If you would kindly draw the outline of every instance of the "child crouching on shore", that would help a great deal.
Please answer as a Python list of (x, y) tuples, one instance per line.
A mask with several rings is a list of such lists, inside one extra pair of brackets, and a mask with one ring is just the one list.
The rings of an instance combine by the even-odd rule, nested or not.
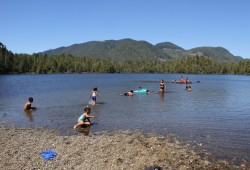
[(90, 126), (91, 124), (90, 118), (94, 118), (96, 117), (92, 116), (89, 115), (91, 110), (89, 106), (86, 106), (84, 109), (84, 113), (78, 118), (78, 122), (74, 127), (75, 130), (77, 126), (85, 124), (87, 122), (89, 122)]

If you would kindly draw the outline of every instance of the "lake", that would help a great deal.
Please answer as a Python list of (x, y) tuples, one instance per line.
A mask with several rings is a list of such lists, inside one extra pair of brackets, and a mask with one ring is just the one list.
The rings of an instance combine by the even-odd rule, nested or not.
[[(36, 127), (45, 126), (51, 129), (57, 129), (63, 134), (69, 135), (79, 133), (74, 130), (73, 126), (77, 121), (78, 117), (82, 114), (84, 106), (88, 105), (89, 99), (89, 95), (93, 87), (98, 87), (98, 91), (100, 96), (97, 100), (98, 104), (95, 106), (91, 106), (91, 114), (97, 117), (91, 121), (94, 123), (91, 127), (90, 131), (95, 132), (102, 131), (129, 130), (138, 130), (148, 134), (152, 132), (167, 136), (173, 133), (177, 138), (194, 146), (198, 149), (207, 150), (219, 158), (229, 159), (235, 161), (243, 159), (250, 161), (250, 104), (249, 100), (250, 92), (250, 76), (230, 75), (202, 75), (168, 74), (49, 74), (47, 75), (0, 75), (0, 122), (11, 121), (12, 124), (18, 127)], [(119, 95), (132, 89), (136, 89), (140, 86), (147, 88), (150, 92), (159, 91), (159, 83), (162, 78), (166, 81), (167, 90), (163, 95), (151, 93), (149, 94), (137, 94), (131, 97)], [(170, 82), (173, 80), (179, 80), (181, 76), (185, 77), (188, 76), (189, 80), (193, 82), (191, 92), (186, 91), (186, 85), (176, 84)], [(31, 95), (34, 99), (33, 105), (39, 109), (30, 113), (23, 112), (23, 106)]]

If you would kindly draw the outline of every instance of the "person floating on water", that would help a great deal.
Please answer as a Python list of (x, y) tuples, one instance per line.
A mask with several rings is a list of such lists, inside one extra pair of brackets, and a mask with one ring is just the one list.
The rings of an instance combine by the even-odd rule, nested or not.
[(33, 102), (33, 98), (31, 97), (29, 97), (27, 102), (25, 103), (24, 107), (24, 111), (38, 110), (37, 109), (36, 107), (32, 107), (31, 104)]
[(90, 112), (91, 110), (89, 106), (86, 106), (84, 109), (84, 113), (78, 118), (78, 122), (75, 126), (74, 124), (74, 129), (76, 129), (76, 127), (82, 125), (87, 124), (88, 121), (90, 126), (91, 124), (90, 118), (95, 118), (95, 116), (90, 116)]
[(161, 80), (160, 83), (160, 92), (164, 93), (164, 92), (166, 88), (164, 80)]
[(134, 95), (133, 90), (131, 90), (123, 94), (120, 95), (129, 96), (133, 96)]
[(94, 87), (91, 93), (90, 92), (90, 96), (94, 103), (94, 105), (96, 105), (96, 101), (97, 95), (99, 98), (99, 95), (97, 91), (97, 87)]

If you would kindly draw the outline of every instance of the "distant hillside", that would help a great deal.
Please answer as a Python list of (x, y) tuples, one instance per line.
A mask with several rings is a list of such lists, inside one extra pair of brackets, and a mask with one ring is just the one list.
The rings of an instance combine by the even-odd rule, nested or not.
[(163, 43), (159, 43), (155, 45), (157, 47), (163, 50), (173, 50), (180, 51), (184, 51), (184, 49), (170, 42), (161, 42)]
[(183, 48), (176, 45), (172, 43), (168, 42), (161, 42), (163, 43), (159, 43), (155, 45), (158, 48), (162, 50), (162, 51), (173, 59), (183, 58), (184, 57), (190, 54), (189, 53), (189, 52), (184, 49)]
[(230, 61), (238, 61), (243, 59), (237, 56), (232, 55), (229, 51), (221, 47), (199, 47), (188, 50), (186, 50), (170, 42), (164, 42), (153, 45), (145, 41), (138, 41), (130, 39), (123, 39), (121, 40), (92, 41), (88, 42), (79, 44), (75, 44), (67, 47), (62, 47), (42, 52), (41, 54), (56, 55), (71, 54), (75, 56), (95, 58), (105, 59), (126, 60), (134, 60), (143, 59), (141, 60), (153, 59), (166, 60), (182, 58), (186, 56), (191, 55), (205, 56), (216, 60), (225, 62)]
[(106, 59), (128, 60), (129, 59), (170, 59), (170, 57), (165, 53), (151, 44), (145, 41), (137, 41), (130, 39), (123, 39), (121, 40), (92, 41), (80, 44), (75, 44), (68, 47), (62, 47), (55, 49), (42, 52), (42, 54), (53, 55), (71, 54), (76, 56), (97, 58)]
[(232, 55), (229, 51), (224, 48), (220, 47), (197, 47), (199, 48), (194, 48), (189, 50), (189, 52), (191, 52), (200, 56), (206, 56), (212, 58), (216, 60), (225, 62), (228, 61), (238, 61), (242, 59), (243, 58)]
[(155, 46), (163, 50), (164, 54), (165, 53), (173, 59), (180, 58), (184, 57), (188, 55), (192, 55), (205, 56), (214, 59), (218, 61), (226, 62), (229, 61), (238, 61), (244, 59), (240, 57), (232, 55), (229, 51), (224, 48), (220, 47), (199, 47), (188, 50), (186, 50), (172, 43), (168, 42), (165, 42), (157, 44)]

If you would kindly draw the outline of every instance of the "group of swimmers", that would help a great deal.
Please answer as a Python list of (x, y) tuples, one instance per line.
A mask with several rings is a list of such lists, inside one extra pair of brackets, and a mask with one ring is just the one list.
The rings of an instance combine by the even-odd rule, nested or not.
[[(91, 118), (95, 118), (95, 116), (90, 116), (91, 108), (88, 106), (87, 105), (84, 109), (84, 110), (83, 114), (79, 117), (76, 125), (74, 125), (74, 129), (75, 129), (79, 126), (84, 125), (91, 125), (90, 117)], [(31, 97), (30, 96), (28, 100), (25, 104), (24, 107), (24, 111), (28, 111), (37, 110), (37, 108), (36, 107), (32, 107), (31, 104), (33, 102), (33, 98)], [(93, 105), (96, 105), (96, 98), (99, 97), (98, 90), (97, 92), (97, 87), (94, 87), (90, 94), (90, 97), (93, 102)], [(166, 89), (165, 81), (161, 79), (159, 87), (160, 89), (160, 93), (164, 93)], [(135, 91), (131, 90), (127, 92), (122, 95), (129, 96), (133, 96)], [(186, 90), (190, 91), (191, 90), (191, 86), (186, 86)], [(141, 90), (141, 86), (139, 86), (139, 90)], [(146, 89), (146, 93), (149, 93), (148, 89), (147, 91)]]
[[(163, 92), (167, 89), (166, 88), (164, 80), (161, 80), (160, 83), (160, 92), (163, 93), (165, 93)], [(123, 94), (120, 95), (129, 96), (133, 96), (134, 94), (134, 90), (131, 90)], [(141, 85), (140, 87), (139, 85), (138, 90), (136, 90), (136, 91), (140, 92), (142, 89)], [(150, 93), (149, 90), (147, 90), (143, 89), (146, 90), (142, 92), (146, 92), (144, 93), (148, 94)]]
[[(91, 108), (88, 106), (87, 105), (84, 109), (84, 113), (78, 118), (78, 121), (76, 125), (74, 125), (74, 129), (75, 129), (79, 126), (86, 125), (91, 125), (90, 117), (91, 118), (95, 118), (95, 116), (90, 116)], [(90, 96), (94, 103), (95, 106), (96, 103), (96, 99), (97, 95), (99, 97), (97, 90), (97, 88), (95, 87), (90, 94)], [(164, 92), (166, 88), (164, 80), (161, 80), (160, 83), (160, 92)], [(127, 92), (122, 95), (129, 96), (133, 96), (134, 94), (133, 90), (131, 90)], [(139, 86), (139, 91), (141, 88), (141, 86)], [(147, 93), (149, 93), (148, 89), (146, 92)]]
[(189, 85), (188, 87), (187, 85), (189, 82), (188, 77), (187, 77), (184, 79), (182, 75), (180, 79), (181, 84), (186, 84), (186, 89), (187, 91), (191, 91), (192, 89), (193, 88)]
[[(84, 113), (79, 117), (76, 125), (74, 125), (74, 129), (78, 126), (86, 124), (88, 125), (92, 125), (91, 124), (90, 118), (95, 118), (94, 116), (90, 116), (90, 112), (91, 110), (89, 106), (86, 106), (84, 109)], [(33, 98), (31, 97), (29, 97), (27, 102), (25, 103), (24, 107), (24, 111), (30, 111), (37, 110), (37, 107), (32, 107), (31, 105), (33, 102)], [(97, 91), (97, 87), (94, 87), (90, 94), (90, 98), (92, 99), (93, 103), (93, 105), (96, 105), (96, 99), (97, 95), (99, 98), (99, 95)]]

